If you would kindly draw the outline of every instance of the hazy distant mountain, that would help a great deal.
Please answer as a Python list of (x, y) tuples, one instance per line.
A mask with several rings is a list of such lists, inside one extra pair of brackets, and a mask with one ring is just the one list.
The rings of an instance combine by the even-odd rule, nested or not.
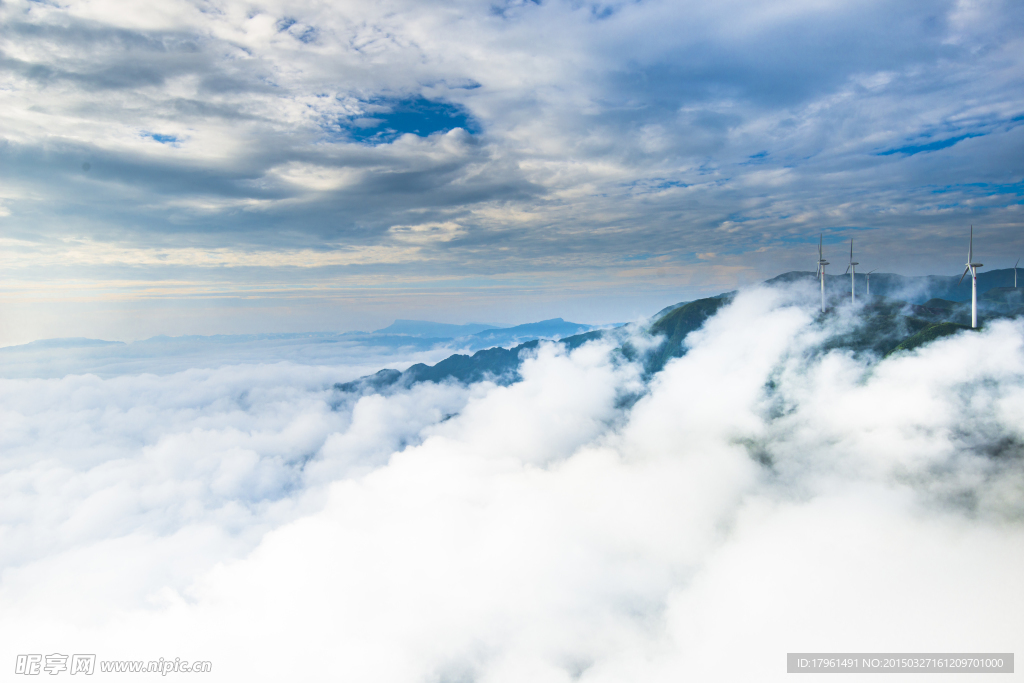
[(498, 325), (475, 323), (461, 325), (412, 320), (399, 319), (387, 327), (374, 331), (374, 334), (382, 334), (405, 335), (419, 337), (448, 338), (456, 338), (473, 335), (486, 330), (500, 329), (505, 326)]
[(471, 335), (476, 342), (491, 345), (510, 345), (533, 339), (558, 339), (584, 333), (593, 330), (594, 326), (566, 321), (560, 318), (555, 318), (534, 323), (530, 323), (507, 328), (486, 330)]
[(507, 328), (498, 328), (485, 324), (453, 325), (423, 321), (402, 320), (375, 332), (333, 332), (160, 336), (129, 343), (82, 338), (51, 339), (0, 348), (0, 378), (57, 377), (90, 373), (105, 377), (123, 374), (178, 372), (185, 369), (249, 363), (294, 362), (318, 365), (372, 365), (426, 358), (433, 360), (450, 355), (454, 350), (473, 351), (493, 347), (511, 346), (539, 338), (556, 339), (593, 329), (588, 325), (554, 319)]
[(94, 374), (103, 377), (144, 373), (164, 374), (197, 368), (210, 368), (236, 364), (294, 362), (302, 364), (364, 366), (366, 371), (390, 363), (417, 358), (439, 359), (451, 354), (450, 339), (444, 339), (365, 333), (282, 333), (243, 335), (185, 335), (176, 337), (160, 336), (129, 343), (89, 339), (67, 339), (43, 340), (21, 345), (0, 348), (0, 378), (57, 378), (69, 375)]
[(80, 338), (60, 338), (39, 340), (16, 346), (6, 347), (4, 348), (9, 349), (34, 350), (39, 349), (65, 349), (88, 348), (112, 346), (124, 346), (125, 342), (115, 341), (111, 341), (78, 337)]
[(1024, 288), (1002, 287), (997, 287), (988, 290), (978, 296), (980, 300), (987, 301), (1000, 302), (1019, 305), (1024, 304)]
[(560, 318), (556, 318), (538, 322), (506, 327), (497, 325), (475, 324), (458, 325), (412, 320), (397, 320), (390, 326), (377, 330), (373, 334), (403, 335), (457, 340), (459, 344), (475, 348), (513, 345), (534, 339), (556, 339), (586, 332), (595, 328), (590, 325), (568, 322)]

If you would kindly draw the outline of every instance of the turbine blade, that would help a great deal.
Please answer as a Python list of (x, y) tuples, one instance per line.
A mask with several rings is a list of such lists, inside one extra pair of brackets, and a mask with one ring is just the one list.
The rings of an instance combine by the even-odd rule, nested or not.
[(848, 266), (844, 274), (848, 274), (851, 266), (848, 265)]
[(973, 260), (973, 225), (971, 225), (970, 231), (969, 254), (968, 259), (968, 263), (971, 263)]
[(967, 266), (959, 281), (958, 282), (958, 287), (960, 283), (962, 283), (963, 278), (965, 277), (970, 268), (971, 267)]

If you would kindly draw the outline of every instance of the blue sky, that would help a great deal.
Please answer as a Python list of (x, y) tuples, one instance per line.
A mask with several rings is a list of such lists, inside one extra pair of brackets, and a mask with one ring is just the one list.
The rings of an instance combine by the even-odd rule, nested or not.
[(821, 231), (836, 263), (844, 240), (856, 234), (861, 267), (911, 274), (959, 272), (970, 223), (985, 267), (1009, 267), (1024, 250), (1024, 8), (1015, 2), (559, 2), (163, 2), (131, 7), (101, 0), (55, 3), (14, 1), (0, 4), (0, 345), (59, 335), (133, 339), (162, 334), (377, 329), (398, 318), (515, 323), (553, 317), (596, 323), (637, 318), (673, 302), (735, 288), (792, 269), (811, 269)]

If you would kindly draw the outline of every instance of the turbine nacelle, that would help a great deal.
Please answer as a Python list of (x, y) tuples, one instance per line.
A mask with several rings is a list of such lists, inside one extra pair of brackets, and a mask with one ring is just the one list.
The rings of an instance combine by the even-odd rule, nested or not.
[(965, 270), (958, 282), (958, 286), (962, 282), (967, 273), (971, 271), (972, 277), (976, 277), (976, 269), (984, 266), (982, 263), (973, 262), (973, 224), (970, 229), (970, 233), (969, 250), (967, 262), (965, 266)]
[(853, 261), (853, 238), (850, 239), (850, 260), (845, 273), (851, 274), (851, 303), (855, 303), (856, 277), (856, 267), (859, 263)]
[(972, 263), (968, 262), (965, 267), (965, 270), (958, 282), (958, 286), (969, 271), (970, 273), (971, 271), (972, 277), (976, 277), (976, 272), (977, 268), (983, 267), (984, 264), (980, 263)]
[(977, 269), (983, 266), (983, 263), (978, 263), (973, 260), (973, 224), (970, 230), (970, 236), (968, 257), (964, 272), (958, 282), (958, 287), (969, 271), (972, 276), (972, 320), (971, 325), (972, 329), (977, 329)]
[(819, 234), (819, 257), (816, 277), (820, 278), (821, 294), (821, 309), (824, 314), (825, 308), (825, 266), (829, 265), (829, 262), (823, 257), (823, 235)]

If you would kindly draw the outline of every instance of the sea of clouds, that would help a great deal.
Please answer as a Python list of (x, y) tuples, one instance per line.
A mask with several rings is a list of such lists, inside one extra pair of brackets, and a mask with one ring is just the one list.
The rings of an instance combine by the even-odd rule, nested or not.
[(161, 374), (0, 379), (0, 653), (10, 667), (18, 653), (95, 653), (100, 660), (209, 659), (214, 667), (204, 681), (739, 681), (784, 679), (786, 652), (1021, 652), (1024, 599), (1024, 321), (1003, 321), (883, 360), (819, 348), (828, 333), (815, 322), (812, 295), (794, 290), (758, 288), (744, 292), (686, 341), (690, 351), (645, 383), (640, 366), (622, 359), (610, 341), (592, 342), (570, 353), (546, 343), (522, 365), (523, 381), (510, 386), (422, 384), (386, 395), (345, 396), (332, 388), (353, 373), (340, 366), (247, 363)]

